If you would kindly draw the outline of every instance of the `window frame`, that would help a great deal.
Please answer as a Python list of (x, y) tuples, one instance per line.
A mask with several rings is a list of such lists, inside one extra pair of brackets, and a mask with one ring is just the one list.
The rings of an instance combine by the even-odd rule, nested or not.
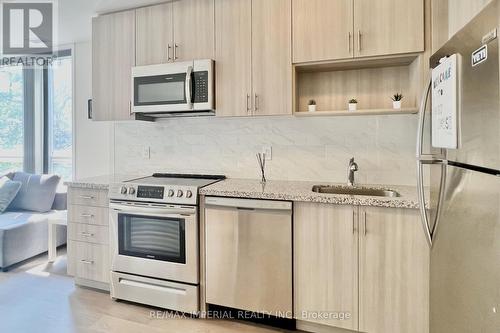
[[(42, 173), (50, 173), (50, 159), (51, 151), (50, 142), (51, 138), (50, 123), (49, 90), (49, 69), (44, 66), (42, 75), (43, 85), (43, 135), (42, 139), (43, 145)], [(71, 132), (72, 138), (72, 173), (71, 178), (74, 179), (76, 174), (75, 161), (76, 148), (75, 141), (76, 136), (75, 111), (76, 104), (75, 101), (75, 63), (74, 44), (64, 45), (57, 48), (54, 53), (59, 57), (71, 57), (71, 82), (72, 126)]]

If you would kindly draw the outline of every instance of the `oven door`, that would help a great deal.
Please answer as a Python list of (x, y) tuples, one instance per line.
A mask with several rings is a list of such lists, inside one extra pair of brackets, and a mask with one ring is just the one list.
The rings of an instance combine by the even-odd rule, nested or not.
[(193, 62), (183, 62), (174, 64), (165, 64), (134, 67), (132, 70), (132, 111), (135, 113), (157, 113), (187, 111), (193, 111), (193, 94), (192, 90), (193, 84)]
[(112, 271), (120, 272), (173, 281), (195, 284), (199, 283), (198, 233), (197, 207), (174, 206), (170, 205), (135, 203), (122, 203), (111, 201), (110, 206), (110, 219), (111, 227), (110, 240), (112, 255)]

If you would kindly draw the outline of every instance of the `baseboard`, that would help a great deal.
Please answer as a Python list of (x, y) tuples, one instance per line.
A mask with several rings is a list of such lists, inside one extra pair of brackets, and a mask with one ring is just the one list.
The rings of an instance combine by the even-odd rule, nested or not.
[(333, 327), (305, 321), (297, 320), (296, 322), (296, 326), (297, 330), (308, 332), (317, 333), (353, 333), (358, 331), (353, 331), (345, 329)]
[(74, 280), (75, 284), (79, 286), (94, 289), (101, 291), (104, 291), (109, 293), (110, 289), (110, 287), (109, 283), (105, 283), (96, 281), (79, 278), (75, 277)]

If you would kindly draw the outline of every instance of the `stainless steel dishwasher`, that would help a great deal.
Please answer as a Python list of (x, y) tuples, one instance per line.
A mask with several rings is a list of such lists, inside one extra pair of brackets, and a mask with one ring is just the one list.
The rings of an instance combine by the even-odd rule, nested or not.
[(206, 237), (206, 303), (286, 318), (293, 318), (292, 263), (292, 202), (210, 197), (205, 199)]

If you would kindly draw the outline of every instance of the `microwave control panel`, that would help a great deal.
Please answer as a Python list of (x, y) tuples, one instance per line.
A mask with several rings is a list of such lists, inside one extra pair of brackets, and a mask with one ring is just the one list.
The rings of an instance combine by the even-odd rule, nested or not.
[(197, 71), (199, 72), (194, 72), (194, 97), (194, 103), (204, 103), (208, 102), (209, 88), (208, 75), (208, 71)]

